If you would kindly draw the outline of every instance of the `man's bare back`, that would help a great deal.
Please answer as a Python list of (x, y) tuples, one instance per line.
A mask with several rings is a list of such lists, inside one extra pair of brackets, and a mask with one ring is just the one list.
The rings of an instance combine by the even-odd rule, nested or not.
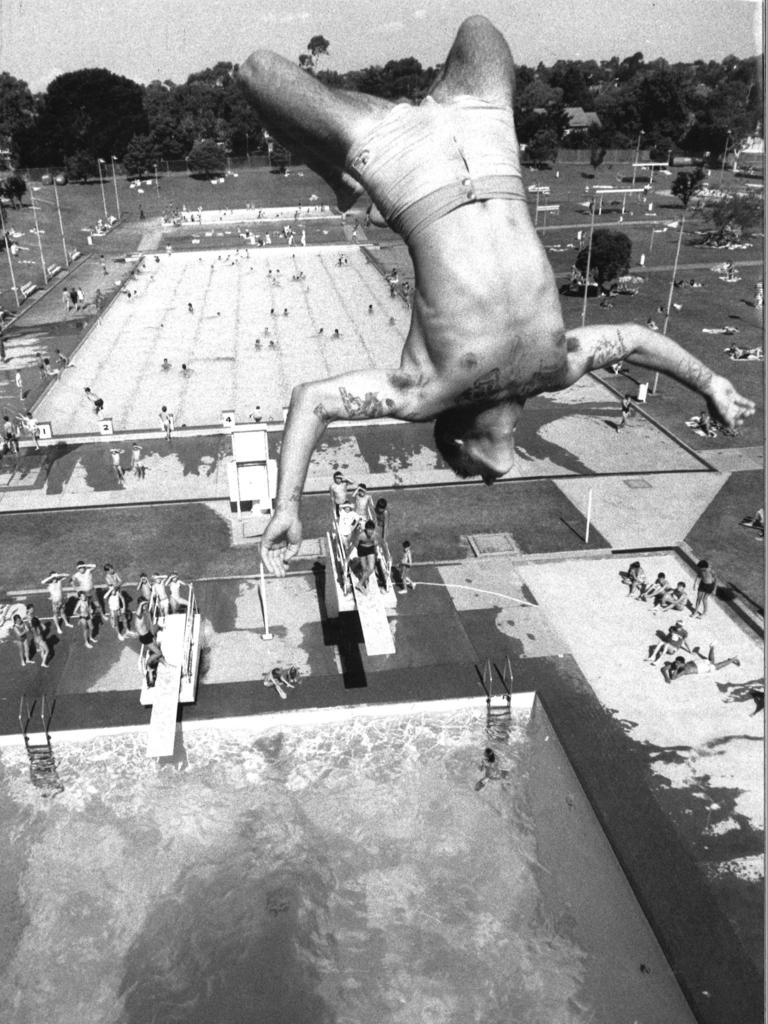
[(282, 576), (287, 561), (297, 553), (301, 538), (299, 504), (311, 456), (327, 424), (336, 419), (397, 418), (408, 421), (435, 420), (435, 442), (442, 456), (460, 476), (480, 475), (488, 484), (509, 471), (514, 461), (514, 430), (527, 397), (565, 388), (589, 371), (621, 360), (666, 373), (704, 396), (719, 418), (732, 425), (755, 410), (752, 403), (670, 339), (637, 324), (594, 326), (565, 332), (554, 275), (530, 217), (519, 171), (519, 155), (512, 117), (514, 66), (506, 42), (484, 17), (466, 19), (420, 116), (419, 109), (328, 89), (306, 73), (271, 53), (254, 53), (242, 67), (241, 76), (268, 127), (308, 161), (347, 201), (364, 187), (407, 242), (416, 273), (411, 323), (399, 366), (366, 369), (300, 385), (293, 389), (281, 450), (276, 510), (262, 537), (262, 559), (270, 570)]

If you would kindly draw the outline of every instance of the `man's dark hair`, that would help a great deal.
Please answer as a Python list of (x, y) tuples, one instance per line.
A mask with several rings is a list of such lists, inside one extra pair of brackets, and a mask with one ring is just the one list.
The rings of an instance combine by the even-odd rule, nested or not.
[(482, 475), (484, 467), (468, 454), (464, 446), (457, 443), (457, 439), (463, 436), (474, 421), (477, 413), (477, 409), (465, 410), (453, 408), (440, 412), (436, 417), (434, 423), (434, 440), (439, 453), (458, 477), (465, 478)]

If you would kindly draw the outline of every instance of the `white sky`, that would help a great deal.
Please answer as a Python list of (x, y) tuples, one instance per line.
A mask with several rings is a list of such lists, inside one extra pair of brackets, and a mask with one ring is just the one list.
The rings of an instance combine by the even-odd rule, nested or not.
[(763, 0), (513, 0), (486, 0), (481, 4), (457, 0), (193, 0), (0, 0), (0, 67), (40, 91), (59, 73), (100, 66), (144, 84), (155, 78), (182, 83), (189, 74), (225, 59), (239, 64), (256, 47), (267, 47), (295, 60), (313, 34), (323, 34), (332, 44), (324, 65), (342, 72), (413, 55), (427, 67), (443, 60), (460, 20), (472, 12), (487, 15), (505, 35), (517, 62), (530, 65), (562, 59), (625, 57), (639, 50), (648, 59), (663, 57), (669, 60), (720, 59), (731, 52), (741, 57), (763, 52)]

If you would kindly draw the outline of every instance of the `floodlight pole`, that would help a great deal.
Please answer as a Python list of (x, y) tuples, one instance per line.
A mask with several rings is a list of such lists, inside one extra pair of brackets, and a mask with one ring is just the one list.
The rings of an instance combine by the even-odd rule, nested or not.
[(159, 206), (160, 200), (159, 177), (158, 172), (158, 167), (157, 163), (154, 164), (155, 176), (155, 180), (157, 196), (158, 204)]
[(718, 185), (719, 189), (722, 185), (724, 173), (727, 157), (729, 145), (729, 141), (733, 132), (728, 128), (727, 133), (725, 147), (720, 172)]
[(9, 239), (6, 233), (5, 221), (2, 209), (2, 204), (0, 201), (0, 227), (5, 245), (13, 291), (16, 303), (17, 309), (21, 308), (21, 302), (19, 298), (19, 293), (16, 284), (15, 276), (10, 248)]
[(108, 213), (107, 209), (103, 176), (102, 171), (102, 165), (104, 162), (101, 158), (97, 158), (97, 165), (99, 173), (100, 184), (105, 218), (108, 219)]
[(113, 175), (113, 181), (116, 203), (117, 217), (119, 221), (121, 215), (116, 177), (115, 164), (116, 157), (113, 154), (111, 157), (111, 163)]
[(53, 186), (59, 224), (63, 250), (65, 263), (66, 267), (69, 268), (69, 256), (64, 233), (63, 224), (55, 175), (53, 177)]
[(30, 186), (31, 204), (33, 212), (33, 217), (35, 225), (35, 232), (37, 236), (40, 259), (43, 275), (43, 279), (46, 286), (48, 283), (48, 277), (42, 245), (37, 214), (37, 207), (30, 181)]
[(645, 134), (644, 130), (640, 130), (638, 137), (635, 157), (635, 161), (633, 165), (632, 186), (634, 187), (636, 178), (636, 166), (639, 161), (639, 157), (641, 140), (642, 136)]
[(590, 235), (588, 245), (588, 251), (586, 269), (584, 280), (584, 293), (581, 318), (581, 326), (585, 327), (589, 279), (591, 264), (591, 249), (593, 241), (595, 213), (595, 201), (593, 197), (592, 204), (592, 211), (590, 229)]
[[(662, 333), (666, 336), (667, 333), (675, 282), (676, 278), (684, 227), (685, 209), (680, 222), (680, 230), (677, 245), (675, 259), (669, 289), (664, 324)], [(655, 395), (658, 387), (659, 375), (658, 370), (654, 376), (652, 391), (651, 393)]]

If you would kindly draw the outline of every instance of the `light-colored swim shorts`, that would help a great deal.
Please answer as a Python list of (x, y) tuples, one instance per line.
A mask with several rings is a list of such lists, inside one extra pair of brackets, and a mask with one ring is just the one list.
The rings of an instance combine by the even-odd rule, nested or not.
[(387, 223), (407, 241), (416, 233), (460, 206), (493, 198), (502, 198), (526, 201), (520, 170), (520, 159), (512, 111), (472, 96), (459, 96), (447, 103), (438, 103), (428, 96), (418, 107), (405, 103), (395, 105), (370, 134), (352, 143), (346, 167), (364, 186)]

